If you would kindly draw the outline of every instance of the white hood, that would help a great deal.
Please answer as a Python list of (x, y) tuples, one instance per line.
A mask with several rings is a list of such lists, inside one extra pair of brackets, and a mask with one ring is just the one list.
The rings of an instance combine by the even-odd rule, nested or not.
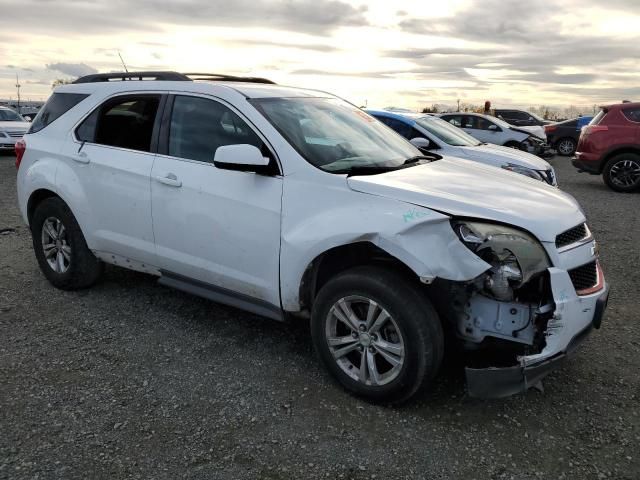
[(543, 127), (541, 126), (516, 126), (511, 128), (514, 128), (512, 129), (523, 130), (532, 134), (546, 141), (546, 134)]
[(0, 131), (13, 131), (26, 132), (31, 125), (29, 122), (7, 121), (0, 121)]
[[(471, 147), (460, 147), (464, 152), (466, 158), (482, 161), (485, 159), (491, 160), (491, 164), (495, 166), (501, 166), (510, 163), (519, 165), (536, 170), (549, 170), (551, 167), (549, 163), (542, 159), (532, 154), (517, 149), (490, 144)], [(483, 163), (489, 163), (488, 161)]]
[(360, 192), (395, 199), (452, 215), (497, 221), (516, 226), (529, 231), (542, 241), (554, 242), (556, 235), (585, 221), (585, 217), (579, 205), (573, 197), (558, 189), (539, 181), (471, 161), (444, 158), (438, 161), (377, 175), (348, 177), (349, 188)]

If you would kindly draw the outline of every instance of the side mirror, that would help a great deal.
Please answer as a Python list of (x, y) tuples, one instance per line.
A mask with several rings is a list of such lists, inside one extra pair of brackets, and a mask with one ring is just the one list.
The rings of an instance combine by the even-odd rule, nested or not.
[(246, 171), (258, 173), (266, 173), (270, 162), (269, 158), (263, 156), (261, 152), (257, 147), (247, 144), (239, 144), (235, 145), (229, 145), (218, 147), (216, 150), (213, 163), (217, 168), (229, 170)]
[(500, 129), (497, 125), (493, 124), (491, 124), (490, 126), (489, 124), (488, 130), (495, 132), (501, 131), (500, 130)]
[(428, 149), (431, 147), (431, 143), (428, 139), (421, 137), (415, 137), (410, 140), (410, 143), (416, 147), (420, 149)]

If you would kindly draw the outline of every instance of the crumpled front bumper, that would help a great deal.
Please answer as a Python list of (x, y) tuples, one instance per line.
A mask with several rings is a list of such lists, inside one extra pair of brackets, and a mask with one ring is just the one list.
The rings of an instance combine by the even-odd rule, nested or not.
[(466, 368), (466, 377), (469, 396), (480, 398), (500, 398), (523, 392), (534, 386), (552, 370), (556, 368), (572, 353), (594, 328), (600, 327), (607, 304), (609, 292), (608, 284), (604, 283), (602, 289), (590, 295), (582, 296), (577, 295), (567, 272), (556, 268), (550, 268), (552, 292), (556, 306), (554, 317), (548, 321), (545, 347), (540, 354), (520, 357), (518, 365), (504, 368), (486, 368), (480, 369)]

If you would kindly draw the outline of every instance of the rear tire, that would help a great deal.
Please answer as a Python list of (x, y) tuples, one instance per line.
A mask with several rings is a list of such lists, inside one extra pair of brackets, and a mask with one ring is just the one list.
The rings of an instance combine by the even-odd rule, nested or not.
[(377, 267), (357, 267), (339, 274), (322, 287), (313, 305), (311, 328), (314, 345), (322, 361), (333, 377), (349, 391), (372, 402), (397, 404), (411, 399), (428, 386), (439, 370), (444, 352), (444, 337), (439, 317), (426, 296), (417, 286), (398, 273)]
[(606, 185), (613, 190), (618, 192), (627, 193), (640, 189), (640, 155), (632, 153), (623, 153), (615, 156), (607, 162), (603, 170), (603, 179)]
[(556, 149), (559, 154), (563, 156), (569, 156), (574, 154), (576, 150), (577, 145), (575, 140), (571, 138), (567, 137), (561, 139), (556, 142)]
[(31, 228), (34, 251), (41, 270), (50, 283), (56, 287), (65, 290), (74, 290), (88, 287), (94, 284), (100, 277), (104, 268), (103, 263), (97, 259), (89, 249), (79, 226), (69, 207), (60, 198), (50, 197), (41, 202), (36, 208), (31, 220)]

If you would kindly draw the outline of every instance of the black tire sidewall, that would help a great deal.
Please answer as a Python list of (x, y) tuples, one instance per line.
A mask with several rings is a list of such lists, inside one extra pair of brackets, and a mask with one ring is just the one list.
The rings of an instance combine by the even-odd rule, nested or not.
[(620, 161), (627, 160), (631, 160), (640, 166), (640, 155), (632, 153), (624, 153), (615, 156), (607, 161), (603, 170), (603, 179), (606, 185), (611, 189), (617, 192), (624, 193), (629, 193), (634, 192), (640, 189), (640, 180), (634, 186), (628, 187), (622, 187), (614, 183), (611, 178), (610, 175), (611, 168)]
[[(55, 286), (62, 289), (73, 289), (86, 287), (94, 283), (101, 272), (101, 264), (89, 249), (77, 221), (68, 207), (61, 199), (53, 197), (45, 200), (37, 206), (31, 220), (31, 226), (34, 251), (40, 268), (47, 279)], [(66, 272), (60, 273), (54, 271), (46, 260), (42, 246), (42, 225), (49, 216), (59, 219), (66, 229), (67, 241), (71, 249), (71, 257), (69, 267)]]
[[(314, 345), (319, 356), (332, 375), (346, 388), (357, 395), (375, 402), (398, 403), (407, 400), (423, 388), (438, 372), (444, 349), (443, 335), (439, 319), (427, 299), (419, 295), (411, 284), (398, 274), (374, 268), (359, 267), (341, 274), (327, 283), (320, 291), (314, 303), (311, 325)], [(384, 308), (393, 318), (401, 332), (405, 349), (405, 360), (400, 374), (388, 384), (376, 387), (364, 385), (354, 380), (344, 373), (333, 357), (326, 341), (325, 324), (329, 311), (336, 301), (348, 295), (358, 295), (372, 299)], [(404, 290), (406, 295), (397, 295)]]

